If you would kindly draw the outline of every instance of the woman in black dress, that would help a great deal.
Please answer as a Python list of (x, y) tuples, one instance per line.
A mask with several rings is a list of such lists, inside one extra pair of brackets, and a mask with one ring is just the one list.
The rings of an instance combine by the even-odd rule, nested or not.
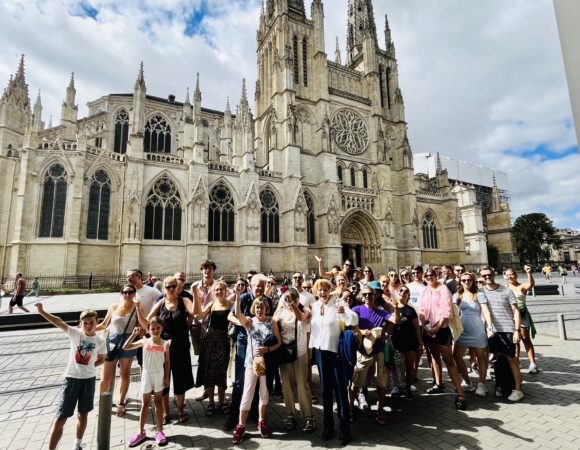
[(218, 386), (218, 409), (223, 414), (229, 414), (229, 407), (225, 399), (225, 391), (227, 387), (227, 371), (230, 354), (230, 343), (228, 335), (228, 316), (233, 303), (228, 298), (228, 291), (226, 283), (222, 281), (217, 281), (212, 288), (212, 295), (213, 301), (207, 304), (195, 318), (200, 321), (209, 316), (207, 331), (202, 335), (202, 344), (197, 375), (197, 387), (205, 386), (208, 392), (209, 404), (206, 410), (206, 414), (209, 418), (215, 414), (214, 393), (215, 386)]
[[(157, 316), (164, 320), (165, 324), (162, 336), (163, 340), (171, 340), (170, 349), (170, 364), (172, 376), (174, 393), (178, 410), (178, 421), (182, 423), (188, 421), (188, 415), (184, 412), (185, 400), (185, 392), (194, 387), (190, 350), (189, 329), (187, 320), (188, 314), (194, 316), (198, 311), (200, 303), (197, 288), (193, 286), (194, 301), (178, 296), (177, 292), (178, 280), (171, 276), (164, 279), (164, 297), (155, 304), (147, 319)], [(169, 412), (169, 389), (164, 389), (163, 394), (164, 421), (167, 425), (171, 420)]]

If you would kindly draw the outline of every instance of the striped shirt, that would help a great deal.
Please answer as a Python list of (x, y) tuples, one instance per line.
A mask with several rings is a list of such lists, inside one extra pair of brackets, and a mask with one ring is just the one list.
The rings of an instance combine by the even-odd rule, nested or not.
[(492, 290), (486, 287), (482, 290), (488, 302), (488, 307), (490, 311), (492, 322), (497, 332), (514, 332), (514, 316), (510, 305), (517, 304), (517, 300), (512, 290), (503, 286), (498, 286), (496, 289)]

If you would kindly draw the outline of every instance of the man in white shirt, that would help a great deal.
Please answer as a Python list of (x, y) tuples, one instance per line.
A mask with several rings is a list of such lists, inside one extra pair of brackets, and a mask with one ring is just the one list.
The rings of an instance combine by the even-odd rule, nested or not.
[(160, 291), (146, 284), (144, 284), (142, 279), (143, 275), (142, 271), (138, 269), (129, 269), (126, 273), (127, 282), (136, 287), (136, 297), (141, 304), (143, 311), (146, 316), (150, 313), (154, 305), (163, 295)]

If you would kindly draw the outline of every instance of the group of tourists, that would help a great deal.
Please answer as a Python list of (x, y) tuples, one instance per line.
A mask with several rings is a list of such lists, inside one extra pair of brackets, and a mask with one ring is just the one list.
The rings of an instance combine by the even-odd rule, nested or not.
[[(318, 256), (319, 276), (314, 282), (297, 270), (279, 289), (273, 276), (251, 271), (229, 286), (216, 275), (216, 264), (208, 259), (200, 264), (201, 279), (186, 289), (186, 275), (181, 272), (162, 280), (162, 291), (148, 285), (140, 269), (127, 270), (127, 283), (121, 288), (119, 301), (110, 306), (104, 319), (99, 323), (93, 310), (82, 311), (80, 328), (70, 327), (37, 304), (38, 313), (67, 333), (71, 341), (71, 353), (63, 392), (49, 446), (55, 449), (67, 418), (72, 416), (78, 401), (77, 445), (80, 449), (88, 413), (93, 407), (96, 367), (102, 365), (100, 392), (110, 392), (117, 366), (121, 374), (116, 414), (124, 417), (133, 359), (140, 365), (142, 399), (138, 432), (128, 440), (131, 448), (147, 440), (145, 425), (153, 396), (157, 431), (154, 437), (159, 446), (168, 443), (162, 427), (174, 421), (187, 423), (185, 395), (194, 386), (203, 387), (203, 393), (195, 400), (206, 401), (205, 414), (210, 417), (218, 413), (225, 417), (224, 429), (233, 430), (233, 444), (244, 441), (248, 418), (256, 419), (261, 437), (271, 436), (266, 415), (271, 394), (282, 394), (286, 412), (284, 431), (291, 432), (299, 425), (306, 434), (316, 431), (312, 405), (320, 402), (312, 384), (312, 366), (317, 365), (323, 411), (322, 439), (329, 442), (335, 435), (335, 402), (339, 421), (338, 438), (342, 446), (350, 441), (350, 424), (370, 409), (369, 387), (376, 386), (377, 405), (376, 424), (387, 424), (386, 396), (412, 400), (417, 391), (418, 369), (424, 355), (432, 373), (432, 384), (426, 391), (427, 395), (444, 392), (442, 369), (445, 364), (455, 391), (454, 408), (467, 409), (466, 391), (485, 397), (489, 363), (503, 357), (509, 364), (515, 383), (512, 392), (494, 392), (515, 402), (523, 399), (518, 348), (522, 340), (530, 363), (528, 373), (538, 373), (532, 340), (535, 330), (526, 303), (526, 292), (535, 285), (530, 267), (525, 267), (526, 282), (520, 283), (514, 269), (507, 269), (508, 286), (498, 285), (492, 268), (482, 267), (478, 274), (467, 272), (462, 264), (424, 270), (421, 264), (377, 276), (370, 267), (356, 268), (350, 260), (325, 271), (323, 259)], [(226, 398), (228, 366), (233, 364), (233, 387), (229, 404)], [(191, 361), (191, 345), (199, 359), (195, 381)], [(172, 383), (177, 415), (171, 415), (169, 388)], [(470, 371), (479, 375), (475, 384), (470, 378)], [(469, 369), (463, 358), (469, 352)]]

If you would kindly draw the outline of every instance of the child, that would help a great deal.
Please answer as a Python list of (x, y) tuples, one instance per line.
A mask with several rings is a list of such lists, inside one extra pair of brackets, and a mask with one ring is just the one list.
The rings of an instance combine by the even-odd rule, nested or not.
[(70, 340), (70, 355), (68, 365), (64, 373), (65, 378), (57, 412), (57, 416), (50, 433), (49, 449), (56, 449), (63, 432), (63, 428), (67, 419), (73, 415), (78, 401), (78, 422), (76, 430), (76, 440), (74, 449), (79, 450), (83, 448), (82, 440), (87, 424), (88, 412), (92, 410), (95, 390), (96, 367), (103, 364), (107, 352), (104, 338), (96, 335), (97, 319), (97, 314), (94, 310), (86, 309), (80, 314), (81, 328), (71, 327), (59, 318), (44, 311), (42, 303), (36, 303), (38, 313), (49, 322), (67, 333)]
[(154, 316), (149, 321), (149, 328), (150, 338), (145, 337), (134, 343), (132, 342), (140, 332), (140, 328), (135, 328), (132, 334), (123, 346), (123, 350), (132, 350), (143, 347), (143, 362), (141, 379), (142, 403), (140, 414), (140, 431), (129, 440), (129, 447), (135, 447), (142, 443), (147, 437), (145, 431), (145, 424), (151, 403), (151, 392), (154, 393), (155, 412), (158, 432), (155, 436), (156, 444), (163, 445), (168, 442), (163, 431), (163, 410), (162, 401), (163, 389), (169, 387), (170, 381), (170, 370), (169, 349), (170, 341), (164, 341), (161, 337), (164, 326), (163, 320)]

